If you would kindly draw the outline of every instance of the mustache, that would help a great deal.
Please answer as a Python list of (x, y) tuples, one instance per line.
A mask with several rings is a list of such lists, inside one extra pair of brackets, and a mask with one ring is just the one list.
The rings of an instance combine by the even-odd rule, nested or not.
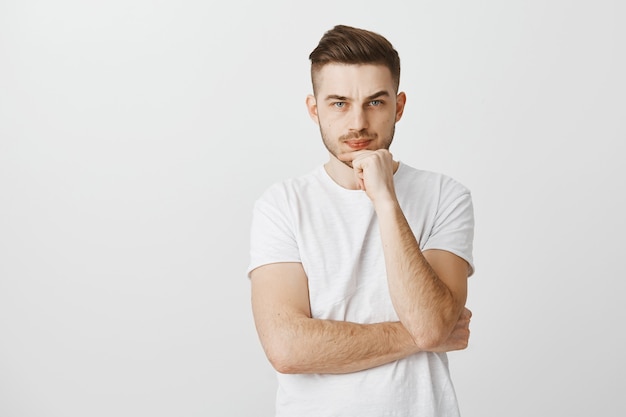
[(340, 136), (339, 139), (341, 141), (346, 141), (355, 139), (359, 139), (372, 140), (376, 139), (378, 135), (375, 133), (368, 132), (367, 130), (360, 130), (362, 131), (355, 132), (351, 132), (347, 134)]

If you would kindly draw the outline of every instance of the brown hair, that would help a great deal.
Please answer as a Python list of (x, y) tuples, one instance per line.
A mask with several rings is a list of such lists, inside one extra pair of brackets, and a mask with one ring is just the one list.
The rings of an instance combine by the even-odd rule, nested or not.
[(387, 39), (378, 33), (366, 30), (343, 25), (337, 25), (332, 29), (327, 31), (323, 36), (316, 47), (309, 56), (311, 63), (311, 75), (314, 91), (315, 89), (315, 74), (320, 71), (323, 66), (330, 63), (349, 64), (366, 64), (385, 65), (390, 71), (397, 91), (399, 87), (400, 73), (400, 59), (398, 53)]

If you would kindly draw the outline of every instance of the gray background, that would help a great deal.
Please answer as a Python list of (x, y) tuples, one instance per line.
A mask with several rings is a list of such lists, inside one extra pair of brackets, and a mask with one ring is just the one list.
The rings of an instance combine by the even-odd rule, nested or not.
[(626, 415), (621, 392), (626, 385), (623, 322), (626, 105), (626, 7), (623, 1), (395, 1), (241, 2), (114, 0), (108, 2), (0, 0), (0, 416), (272, 416), (275, 379), (258, 343), (251, 317), (247, 277), (249, 219), (254, 199), (272, 182), (307, 172), (327, 159), (316, 126), (308, 119), (303, 100), (310, 91), (307, 57), (324, 31), (339, 23), (369, 28), (387, 36), (400, 52), (403, 68), (401, 86), (409, 98), (392, 150), (398, 159), (421, 168), (445, 172), (467, 185), (473, 192), (476, 215), (475, 255), (477, 270), (470, 282), (469, 306), (474, 312), (470, 348), (449, 355), (464, 417)]

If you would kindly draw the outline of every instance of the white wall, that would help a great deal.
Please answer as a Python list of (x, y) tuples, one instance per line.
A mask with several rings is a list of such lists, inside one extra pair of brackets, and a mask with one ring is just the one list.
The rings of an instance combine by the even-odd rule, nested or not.
[(449, 356), (464, 417), (625, 415), (626, 407), (620, 395), (626, 381), (623, 293), (624, 285), (626, 90), (626, 8), (622, 1), (413, 1), (392, 1), (244, 2), (113, 0), (107, 2), (0, 0), (0, 416), (272, 416), (275, 379), (256, 338), (249, 306), (249, 285), (246, 276), (249, 218), (254, 199), (272, 182), (307, 171), (326, 160), (317, 129), (305, 113), (304, 98), (310, 91), (307, 57), (325, 30), (339, 23), (369, 28), (387, 36), (401, 53), (403, 70), (401, 85), (409, 101), (392, 149), (397, 158), (419, 167), (448, 173), (472, 188), (476, 212), (475, 275), (470, 282), (469, 306), (474, 312), (470, 349)]

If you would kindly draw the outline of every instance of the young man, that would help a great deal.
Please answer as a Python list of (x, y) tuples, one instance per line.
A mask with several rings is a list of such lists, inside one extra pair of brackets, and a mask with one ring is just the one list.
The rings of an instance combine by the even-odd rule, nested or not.
[(255, 203), (251, 232), (251, 260), (248, 271), (252, 287), (252, 307), (259, 338), (268, 358), (278, 373), (276, 416), (302, 417), (349, 416), (457, 416), (459, 412), (445, 353), (467, 347), (471, 312), (465, 308), (468, 278), (473, 272), (472, 245), (474, 224), (471, 194), (463, 185), (446, 176), (413, 168), (393, 159), (389, 149), (406, 101), (405, 93), (399, 92), (400, 62), (396, 49), (383, 37), (370, 31), (340, 25), (325, 33), (310, 57), (313, 93), (305, 102), (312, 120), (319, 125), (323, 142), (329, 153), (329, 161), (309, 174), (273, 185)]

